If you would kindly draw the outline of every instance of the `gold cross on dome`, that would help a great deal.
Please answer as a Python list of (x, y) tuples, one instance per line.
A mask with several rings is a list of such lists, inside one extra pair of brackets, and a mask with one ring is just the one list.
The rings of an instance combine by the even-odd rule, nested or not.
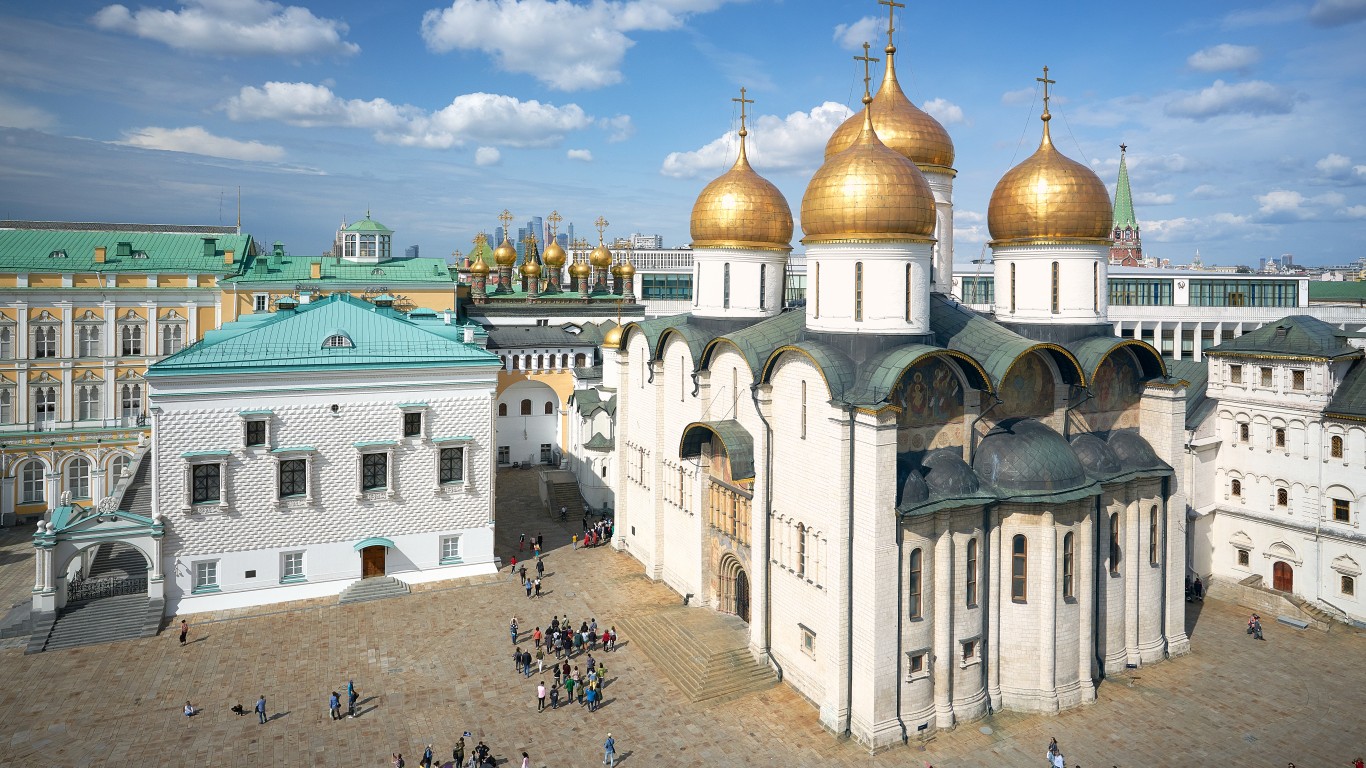
[(477, 247), (486, 243), (487, 242), (487, 238), (486, 234), (481, 230), (471, 242)]
[(554, 209), (546, 219), (550, 223), (551, 239), (553, 239), (557, 233), (558, 225), (564, 218)]
[(753, 104), (754, 101), (746, 98), (746, 88), (742, 87), (740, 91), (741, 94), (739, 98), (732, 98), (732, 102), (739, 102), (741, 110), (741, 124), (740, 135), (743, 136), (747, 135), (746, 122), (747, 115), (746, 108), (746, 104)]
[(513, 216), (509, 210), (504, 209), (497, 217), (504, 230), (505, 238), (507, 240), (507, 234), (508, 224), (513, 220)]
[(600, 215), (594, 223), (598, 231), (599, 235), (600, 245), (603, 241), (603, 234), (605, 230), (609, 225), (609, 222), (603, 217)]
[(870, 84), (871, 80), (870, 67), (870, 63), (880, 61), (879, 58), (869, 56), (870, 46), (868, 42), (863, 43), (864, 56), (855, 56), (853, 59), (864, 62), (865, 74), (864, 80), (865, 84), (865, 100), (870, 100)]
[(895, 30), (894, 23), (894, 17), (895, 9), (900, 8), (905, 8), (905, 4), (896, 2), (895, 0), (878, 0), (878, 3), (888, 6), (889, 12), (889, 21), (887, 30), (888, 38), (888, 44), (890, 45), (892, 40), (892, 36)]
[(1048, 107), (1050, 96), (1048, 86), (1057, 82), (1048, 78), (1049, 67), (1043, 66), (1043, 77), (1036, 78), (1036, 81), (1043, 83), (1043, 87), (1044, 115), (1049, 113)]

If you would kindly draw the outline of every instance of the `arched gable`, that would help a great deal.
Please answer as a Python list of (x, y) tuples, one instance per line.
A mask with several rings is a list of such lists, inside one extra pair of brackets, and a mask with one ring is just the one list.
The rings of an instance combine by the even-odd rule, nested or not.
[(766, 384), (771, 383), (779, 361), (786, 355), (798, 355), (808, 359), (820, 374), (826, 386), (830, 401), (842, 400), (854, 383), (854, 365), (844, 354), (820, 342), (809, 339), (778, 347), (765, 360), (760, 370), (759, 382)]
[(754, 479), (754, 444), (752, 435), (736, 420), (721, 420), (723, 421), (693, 422), (685, 427), (680, 439), (679, 458), (692, 458), (701, 454), (703, 444), (709, 442), (714, 438), (718, 439), (724, 448), (730, 467), (730, 479), (735, 482), (746, 482)]

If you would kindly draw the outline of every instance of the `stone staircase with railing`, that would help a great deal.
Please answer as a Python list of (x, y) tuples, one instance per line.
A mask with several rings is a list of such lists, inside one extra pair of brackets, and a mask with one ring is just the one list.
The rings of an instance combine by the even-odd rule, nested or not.
[(551, 482), (548, 493), (549, 499), (547, 503), (552, 517), (557, 519), (562, 507), (566, 510), (568, 518), (572, 519), (582, 516), (585, 503), (576, 482)]
[(617, 621), (621, 640), (639, 648), (693, 702), (705, 701), (718, 703), (770, 688), (777, 684), (776, 674), (766, 666), (755, 661), (748, 649), (748, 628), (740, 619), (703, 608), (677, 607), (650, 614), (625, 617)]
[(408, 584), (391, 576), (383, 576), (357, 580), (347, 587), (340, 595), (338, 604), (347, 604), (402, 596), (410, 593), (410, 588)]

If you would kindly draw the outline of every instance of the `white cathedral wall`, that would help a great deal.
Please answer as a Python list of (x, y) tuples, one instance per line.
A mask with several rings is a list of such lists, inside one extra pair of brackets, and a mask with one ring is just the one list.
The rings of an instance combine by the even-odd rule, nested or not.
[[(844, 522), (848, 498), (848, 426), (840, 410), (830, 404), (830, 395), (821, 372), (806, 358), (798, 354), (784, 354), (771, 376), (774, 433), (773, 486), (774, 528), (771, 535), (772, 652), (784, 669), (784, 679), (819, 708), (823, 724), (834, 724), (844, 668), (847, 586), (842, 578), (847, 530)], [(797, 577), (793, 537), (797, 521), (817, 531), (810, 576)], [(803, 645), (803, 627), (814, 633), (814, 648), (808, 652)], [(803, 433), (801, 402), (803, 381), (806, 385), (806, 425)], [(762, 567), (760, 542), (755, 542), (756, 568)]]
[[(847, 332), (855, 329), (870, 333), (926, 334), (930, 332), (928, 300), (930, 281), (932, 244), (928, 242), (812, 244), (807, 249), (808, 291), (815, 294), (808, 299), (806, 328), (816, 331)], [(862, 263), (862, 316), (859, 320), (856, 308), (856, 269)]]
[(626, 342), (627, 355), (624, 361), (626, 385), (619, 394), (625, 406), (625, 418), (618, 418), (617, 452), (621, 460), (622, 486), (625, 491), (624, 516), (620, 521), (622, 546), (641, 562), (648, 576), (658, 579), (660, 574), (659, 549), (660, 529), (654, 495), (654, 459), (658, 425), (660, 386), (650, 382), (649, 346), (644, 334), (632, 332)]
[[(450, 382), (450, 372), (412, 371), (402, 376), (406, 386), (398, 392), (388, 384), (392, 377), (298, 375), (272, 383), (268, 391), (248, 389), (264, 382), (241, 376), (227, 392), (187, 396), (184, 383), (154, 383), (151, 398), (157, 413), (154, 434), (158, 509), (168, 520), (165, 563), (167, 613), (191, 613), (336, 594), (361, 574), (360, 556), (352, 545), (368, 537), (381, 536), (395, 541), (386, 558), (386, 572), (411, 583), (493, 572), (491, 416), (493, 381)], [(226, 449), (226, 506), (188, 513), (186, 452)], [(394, 497), (357, 499), (359, 460), (355, 442), (393, 441)], [(312, 446), (308, 481), (314, 503), (276, 502), (278, 464), (270, 448)], [(467, 436), (464, 485), (437, 486), (437, 445), (430, 438)], [(271, 409), (268, 447), (243, 447), (243, 411)], [(427, 402), (424, 438), (402, 438), (400, 402)], [(193, 589), (195, 562), (218, 561), (219, 592), (194, 595)], [(303, 552), (306, 583), (280, 584), (284, 552)], [(441, 565), (440, 538), (459, 534), (462, 563)]]
[[(653, 495), (662, 527), (661, 539), (664, 544), (658, 555), (662, 567), (661, 576), (666, 584), (680, 594), (694, 594), (704, 602), (711, 589), (702, 579), (703, 535), (705, 528), (705, 499), (696, 493), (692, 509), (686, 512), (663, 502), (662, 488), (655, 486)], [(691, 376), (694, 365), (687, 343), (677, 334), (670, 334), (663, 346), (661, 371), (657, 374), (658, 388), (663, 417), (656, 429), (654, 445), (657, 471), (662, 471), (664, 461), (678, 463), (683, 427), (701, 418), (698, 398), (691, 395), (693, 384)]]
[(936, 208), (936, 224), (935, 235), (937, 242), (934, 250), (932, 290), (949, 295), (953, 290), (953, 264), (954, 258), (952, 193), (954, 174), (951, 170), (943, 171), (932, 168), (920, 168), (934, 195)]
[[(560, 401), (554, 390), (542, 382), (527, 380), (514, 383), (502, 392), (498, 400), (499, 405), (507, 405), (507, 416), (498, 416), (497, 434), (499, 445), (509, 447), (510, 462), (524, 465), (541, 463), (542, 445), (551, 445), (552, 456), (560, 443), (558, 434), (561, 418), (559, 412)], [(521, 405), (524, 400), (529, 400), (531, 405), (531, 415), (522, 414)], [(550, 405), (551, 413), (545, 414), (546, 405)]]
[[(787, 252), (744, 249), (699, 248), (694, 251), (694, 314), (700, 317), (750, 318), (757, 319), (777, 314), (783, 306), (784, 270), (787, 259)], [(730, 272), (728, 303), (725, 278), (727, 264)]]
[[(995, 271), (996, 318), (1006, 322), (1059, 323), (1093, 323), (1105, 321), (1108, 309), (1108, 289), (1105, 284), (1109, 249), (1103, 245), (1021, 245), (992, 248)], [(1051, 264), (1058, 263), (1058, 312), (1053, 312), (1052, 299), (1053, 285)], [(1011, 266), (1015, 267), (1015, 282), (1012, 290)]]

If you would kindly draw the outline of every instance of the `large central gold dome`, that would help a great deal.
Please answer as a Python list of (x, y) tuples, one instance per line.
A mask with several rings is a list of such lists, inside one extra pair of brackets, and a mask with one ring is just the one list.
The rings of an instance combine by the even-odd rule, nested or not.
[(1052, 146), (1048, 125), (1050, 116), (1046, 109), (1043, 115), (1044, 129), (1040, 147), (1033, 155), (1009, 171), (997, 184), (990, 200), (988, 216), (989, 231), (994, 245), (1028, 244), (1044, 241), (1079, 241), (1110, 242), (1113, 211), (1107, 188), (1098, 176), (1084, 165), (1065, 157)]
[[(873, 125), (878, 137), (885, 145), (923, 168), (937, 167), (951, 169), (955, 158), (953, 142), (946, 130), (935, 118), (915, 106), (904, 93), (895, 74), (894, 59), (895, 47), (890, 45), (886, 48), (887, 64), (882, 83), (872, 102)], [(825, 153), (827, 159), (853, 145), (862, 131), (863, 115), (855, 114), (846, 120), (828, 140)]]
[(692, 210), (690, 230), (693, 248), (718, 247), (745, 248), (790, 251), (794, 225), (789, 205), (777, 187), (755, 172), (747, 161), (745, 143), (746, 129), (740, 130), (740, 150), (736, 161), (731, 169), (708, 184), (699, 195)]
[(865, 105), (863, 130), (849, 148), (828, 158), (809, 183), (802, 200), (801, 223), (805, 236), (803, 244), (846, 240), (899, 241), (932, 239), (936, 223), (935, 204), (932, 192), (922, 173), (913, 162), (884, 145), (873, 128), (868, 109)]

